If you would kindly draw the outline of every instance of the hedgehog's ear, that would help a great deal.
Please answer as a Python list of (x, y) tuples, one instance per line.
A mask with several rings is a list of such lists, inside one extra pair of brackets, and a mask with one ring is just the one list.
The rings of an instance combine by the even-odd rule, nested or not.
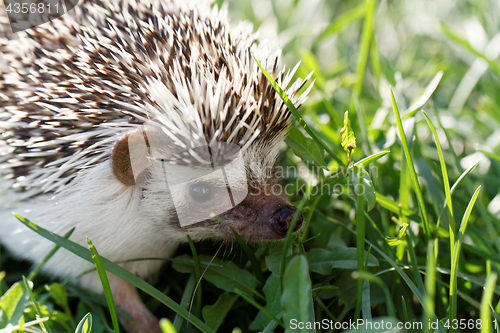
[(112, 151), (112, 167), (114, 175), (125, 185), (132, 186), (137, 184), (145, 178), (146, 170), (150, 163), (148, 158), (149, 152), (149, 145), (146, 133), (139, 129), (130, 132), (120, 138), (115, 144)]

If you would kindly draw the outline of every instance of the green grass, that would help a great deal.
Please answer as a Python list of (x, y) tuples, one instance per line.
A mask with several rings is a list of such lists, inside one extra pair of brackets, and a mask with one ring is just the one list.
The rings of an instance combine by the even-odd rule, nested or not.
[[(500, 311), (500, 287), (497, 282), (500, 266), (500, 195), (500, 62), (489, 44), (500, 31), (500, 4), (494, 0), (467, 0), (450, 5), (448, 1), (417, 1), (335, 0), (301, 1), (269, 0), (257, 1), (228, 1), (233, 22), (244, 17), (270, 34), (275, 28), (287, 68), (302, 60), (297, 76), (305, 77), (314, 69), (315, 84), (305, 105), (297, 111), (283, 95), (293, 114), (293, 128), (279, 162), (286, 167), (308, 166), (317, 176), (319, 169), (329, 171), (308, 184), (309, 179), (285, 177), (294, 190), (291, 199), (304, 215), (304, 228), (297, 234), (288, 233), (286, 241), (257, 247), (235, 242), (234, 246), (225, 247), (209, 242), (183, 245), (157, 280), (145, 282), (103, 258), (101, 266), (139, 287), (147, 305), (162, 321), (165, 332), (230, 332), (237, 328), (244, 332), (290, 332), (290, 320), (347, 322), (358, 318), (371, 319), (374, 323), (387, 322), (423, 323), (423, 327), (410, 329), (406, 332), (500, 332), (493, 322)], [(117, 325), (114, 312), (125, 315), (106, 298), (82, 290), (67, 281), (53, 282), (27, 263), (15, 261), (2, 247), (0, 258), (0, 332), (30, 331), (59, 333), (66, 332), (109, 332)], [(23, 221), (59, 245), (93, 263), (90, 249), (74, 245), (64, 237), (46, 233), (31, 222)], [(355, 139), (354, 149), (348, 127), (341, 133), (346, 109)], [(366, 192), (361, 194), (353, 191), (353, 184), (360, 184)], [(316, 329), (317, 332), (341, 332), (345, 329)], [(481, 71), (478, 62), (482, 62), (488, 69)], [(274, 87), (280, 94), (287, 87)], [(312, 332), (305, 328), (292, 332)]]

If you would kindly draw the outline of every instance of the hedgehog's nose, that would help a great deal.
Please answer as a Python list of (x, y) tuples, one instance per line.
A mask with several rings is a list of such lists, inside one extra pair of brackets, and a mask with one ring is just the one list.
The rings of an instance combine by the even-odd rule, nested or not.
[[(296, 209), (294, 206), (288, 205), (278, 210), (273, 216), (272, 221), (273, 226), (279, 231), (282, 232), (286, 232), (289, 228), (294, 216)], [(300, 214), (297, 219), (294, 230), (295, 231), (299, 230), (303, 221), (303, 216)]]

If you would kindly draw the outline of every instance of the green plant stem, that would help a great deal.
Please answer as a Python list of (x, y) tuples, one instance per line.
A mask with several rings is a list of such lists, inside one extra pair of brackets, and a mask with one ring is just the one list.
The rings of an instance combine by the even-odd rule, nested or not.
[(427, 264), (426, 268), (425, 289), (424, 301), (426, 302), (426, 308), (424, 314), (424, 333), (430, 332), (430, 328), (427, 324), (431, 319), (435, 309), (434, 305), (436, 273), (435, 267), (436, 263), (436, 259), (434, 253), (434, 242), (432, 241), (428, 243), (427, 250)]
[[(357, 268), (360, 272), (364, 270), (364, 257), (365, 235), (365, 223), (364, 214), (365, 210), (364, 207), (365, 199), (362, 194), (357, 194), (356, 207), (356, 227), (357, 261)], [(357, 282), (357, 300), (354, 318), (355, 322), (358, 318), (359, 319), (361, 307), (362, 294), (363, 288), (363, 278), (359, 278)], [(358, 172), (358, 183), (361, 183), (361, 173)]]

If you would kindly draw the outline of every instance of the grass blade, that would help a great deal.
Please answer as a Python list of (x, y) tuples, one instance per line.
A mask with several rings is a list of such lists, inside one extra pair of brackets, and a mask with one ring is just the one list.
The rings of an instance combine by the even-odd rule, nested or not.
[(354, 86), (354, 91), (357, 96), (361, 95), (362, 86), (363, 82), (364, 74), (366, 67), (368, 56), (370, 49), (370, 45), (373, 34), (373, 27), (375, 10), (377, 2), (376, 0), (368, 0), (364, 2), (365, 10), (365, 18), (361, 38), (359, 51), (359, 55), (357, 65), (356, 75), (357, 79)]
[(441, 23), (441, 29), (444, 33), (446, 35), (455, 42), (460, 45), (465, 49), (472, 53), (474, 55), (485, 60), (487, 62), (491, 69), (495, 71), (500, 76), (500, 64), (497, 62), (487, 57), (482, 53), (473, 48), (466, 39), (463, 38), (456, 34), (453, 30), (448, 27), (443, 23)]
[(410, 258), (410, 263), (413, 268), (413, 273), (418, 287), (422, 294), (425, 293), (425, 288), (424, 283), (422, 277), (418, 268), (418, 262), (417, 257), (415, 252), (416, 240), (415, 236), (413, 233), (411, 228), (407, 228), (406, 236), (408, 253)]
[(108, 305), (108, 307), (112, 321), (114, 332), (119, 333), (119, 327), (115, 304), (107, 275), (100, 256), (97, 250), (90, 239), (87, 238), (88, 245), (101, 282)]
[[(184, 286), (184, 290), (180, 303), (180, 305), (187, 309), (190, 303), (195, 287), (197, 279), (193, 273), (188, 280), (185, 287)], [(173, 324), (175, 329), (178, 331), (180, 331), (183, 323), (184, 321), (182, 317), (178, 314), (176, 314)]]
[(311, 137), (315, 141), (328, 153), (331, 157), (340, 162), (338, 157), (317, 135), (311, 127), (309, 127), (295, 106), (280, 86), (276, 82), (272, 77), (264, 68), (258, 60), (254, 57), (255, 60), (262, 71), (271, 84), (274, 89), (290, 111), (293, 116)]
[[(376, 199), (380, 206), (390, 211), (395, 214), (399, 214), (400, 212), (400, 208), (396, 202), (386, 197), (380, 193), (376, 192), (375, 195), (376, 195)], [(421, 218), (416, 213), (409, 209), (404, 207), (401, 207), (401, 213), (405, 216), (412, 220), (418, 222), (416, 223), (421, 223)]]
[[(449, 307), (449, 313), (448, 317), (452, 320), (457, 318), (457, 279), (458, 265), (460, 254), (461, 248), (469, 218), (476, 200), (480, 192), (481, 186), (479, 186), (474, 193), (471, 199), (463, 216), (455, 246), (454, 251), (452, 254), (451, 263), (450, 289), (449, 292), (450, 296)], [(456, 328), (450, 327), (450, 332), (456, 332)]]
[(444, 186), (445, 190), (446, 204), (448, 208), (449, 224), (450, 240), (450, 252), (453, 253), (454, 252), (456, 225), (454, 218), (451, 194), (447, 170), (442, 149), (437, 132), (434, 126), (429, 118), (423, 110), (423, 114), (434, 136), (435, 141), (439, 156), (440, 163), (442, 174)]
[[(27, 291), (32, 302), (39, 317), (42, 318), (42, 312), (39, 304), (37, 300), (30, 287), (29, 282), (26, 278), (25, 276), (22, 276), (25, 288)], [(43, 322), (40, 322), (39, 324), (41, 328), (44, 333), (52, 333), (52, 332), (49, 326), (45, 326)]]
[(459, 177), (453, 185), (450, 190), (450, 191), (451, 196), (454, 192), (456, 188), (460, 183), (470, 172), (476, 168), (479, 163), (479, 161), (476, 162), (476, 163), (464, 171)]
[[(477, 207), (479, 211), (480, 217), (484, 220), (486, 227), (486, 231), (490, 236), (491, 240), (498, 253), (500, 251), (500, 238), (496, 229), (496, 224), (500, 221), (490, 214), (487, 209), (483, 204), (480, 199), (477, 203)], [(460, 159), (453, 147), (452, 145), (449, 150), (454, 160), (455, 165), (460, 172), (464, 172), (460, 164)], [(463, 178), (465, 187), (469, 193), (473, 194), (475, 187), (471, 179), (467, 178)], [(452, 142), (452, 138), (445, 127), (439, 123), (439, 117), (436, 118), (440, 126), (443, 130), (446, 136), (448, 142)], [(434, 106), (434, 113), (437, 114), (437, 111)], [(500, 270), (500, 265), (496, 268)]]
[(375, 161), (381, 158), (387, 154), (391, 152), (389, 151), (380, 151), (382, 152), (375, 153), (360, 160), (353, 164), (353, 166), (361, 166), (361, 165), (365, 166), (370, 163)]
[(480, 149), (477, 150), (479, 151), (491, 158), (500, 162), (500, 156), (497, 155), (487, 151)]
[(373, 319), (371, 311), (371, 304), (370, 289), (370, 285), (369, 280), (365, 279), (365, 277), (361, 277), (363, 280), (363, 288), (362, 295), (361, 308), (361, 312), (363, 319), (369, 320), (369, 321)]
[(410, 105), (402, 118), (403, 121), (413, 116), (429, 99), (436, 89), (440, 82), (443, 76), (443, 72), (439, 71), (434, 77), (421, 95), (417, 99), (417, 100)]
[(319, 36), (315, 42), (318, 43), (329, 37), (334, 34), (340, 31), (351, 23), (359, 19), (365, 15), (366, 10), (366, 6), (363, 4), (347, 11), (341, 15), (338, 16)]
[(402, 300), (402, 306), (403, 318), (405, 322), (410, 322), (410, 320), (408, 314), (406, 303), (404, 296), (401, 296)]
[(394, 113), (404, 152), (408, 165), (411, 177), (417, 196), (422, 219), (425, 237), (427, 242), (431, 239), (430, 228), (426, 210), (424, 198), (418, 182), (418, 180), (412, 156), (410, 152), (407, 139), (403, 128), (401, 119), (399, 111), (395, 100), (393, 92), (391, 88), (391, 95)]
[(497, 273), (493, 272), (487, 276), (485, 285), (481, 301), (480, 317), (482, 322), (481, 333), (490, 333), (490, 328), (488, 327), (493, 327), (493, 322), (491, 322), (490, 309), (490, 305), (492, 298), (493, 294), (493, 290), (496, 284), (497, 278)]
[[(389, 289), (382, 279), (376, 275), (373, 274), (367, 271), (363, 271), (359, 272), (353, 272), (353, 278), (362, 278), (370, 281), (375, 283), (380, 286), (384, 294), (386, 300), (387, 306), (387, 312), (390, 317), (396, 317), (394, 304), (393, 303)], [(404, 296), (403, 298), (403, 305), (404, 303)]]
[(356, 80), (354, 84), (350, 108), (355, 110), (361, 134), (363, 151), (366, 153), (371, 153), (371, 150), (368, 138), (368, 130), (365, 122), (366, 116), (359, 99), (362, 90), (364, 78), (364, 74), (366, 70), (368, 57), (369, 55), (371, 42), (373, 35), (375, 10), (376, 8), (377, 0), (369, 0), (364, 1), (365, 11), (365, 17), (361, 37), (357, 62), (356, 73)]

